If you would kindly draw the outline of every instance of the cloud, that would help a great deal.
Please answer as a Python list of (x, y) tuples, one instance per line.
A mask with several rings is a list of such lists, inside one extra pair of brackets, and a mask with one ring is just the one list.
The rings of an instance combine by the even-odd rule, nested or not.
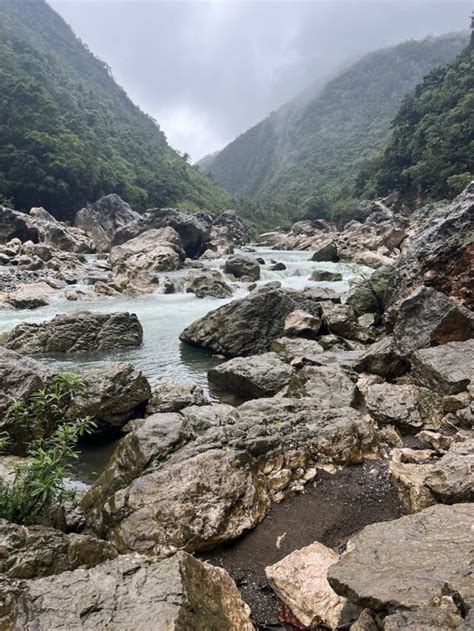
[(196, 159), (221, 147), (313, 82), (332, 75), (341, 65), (373, 49), (409, 38), (463, 29), (467, 26), (471, 3), (467, 0), (379, 0), (375, 1), (343, 0), (300, 2), (249, 1), (216, 0), (204, 2), (183, 1), (50, 0), (51, 4), (98, 56), (110, 65), (114, 75), (135, 102), (157, 119), (172, 145)]

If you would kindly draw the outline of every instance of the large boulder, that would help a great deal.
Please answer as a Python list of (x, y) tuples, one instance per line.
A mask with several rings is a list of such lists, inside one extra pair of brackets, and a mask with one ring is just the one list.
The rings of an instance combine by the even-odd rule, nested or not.
[(185, 256), (180, 237), (176, 231), (171, 228), (162, 228), (160, 229), (151, 229), (144, 232), (120, 245), (116, 245), (110, 250), (109, 261), (112, 268), (116, 273), (137, 272), (154, 272), (169, 271), (178, 269)]
[(31, 219), (26, 213), (19, 212), (6, 207), (0, 206), (0, 244), (5, 244), (14, 239), (18, 239), (22, 242), (30, 240), (34, 242), (38, 242), (38, 231)]
[(313, 252), (311, 259), (311, 261), (320, 262), (337, 262), (339, 259), (337, 246), (335, 241), (330, 240), (324, 243)]
[(393, 339), (391, 336), (387, 336), (371, 345), (368, 349), (354, 364), (354, 369), (358, 372), (362, 373), (366, 372), (372, 374), (388, 379), (393, 379), (401, 376), (409, 370), (410, 365), (407, 359), (402, 356), (397, 348)]
[(14, 291), (8, 293), (5, 297), (6, 303), (17, 309), (34, 309), (49, 304), (49, 298), (55, 293), (55, 289), (51, 285), (44, 281), (39, 281), (31, 283), (21, 284), (16, 287)]
[(2, 420), (12, 403), (17, 400), (26, 400), (35, 392), (44, 388), (53, 378), (55, 373), (52, 369), (41, 363), (33, 359), (23, 356), (0, 345), (0, 430)]
[(151, 390), (150, 385), (143, 373), (128, 362), (110, 363), (105, 366), (88, 370), (81, 374), (81, 379), (84, 386), (81, 390), (73, 396), (67, 411), (68, 418), (77, 418), (87, 416), (93, 417), (101, 429), (120, 429), (131, 418), (143, 410), (151, 396)]
[(205, 271), (193, 271), (188, 276), (186, 284), (186, 293), (194, 293), (199, 298), (203, 298), (207, 296), (218, 298), (229, 298), (232, 294), (232, 289), (224, 280), (219, 271), (215, 270)]
[(0, 519), (0, 572), (12, 578), (30, 579), (37, 578), (72, 570), (79, 568), (89, 568), (108, 560), (113, 559), (118, 555), (115, 548), (109, 543), (91, 536), (75, 534), (66, 534), (58, 530), (40, 525), (23, 526)]
[(194, 384), (181, 384), (173, 382), (162, 381), (160, 380), (154, 386), (152, 392), (147, 408), (147, 414), (151, 414), (171, 412), (177, 412), (189, 406), (198, 406), (207, 405), (209, 402), (205, 396), (202, 388)]
[(294, 310), (301, 309), (315, 316), (321, 316), (321, 307), (318, 301), (314, 299), (310, 292), (303, 292), (271, 286), (261, 288), (252, 292), (246, 297), (227, 304), (209, 313), (186, 328), (180, 335), (181, 340), (193, 345), (203, 347), (227, 356), (250, 355), (268, 351), (273, 340), (282, 336), (286, 317)]
[(75, 226), (83, 230), (88, 237), (92, 240), (98, 252), (105, 252), (109, 250), (116, 233), (122, 228), (134, 221), (140, 221), (140, 215), (131, 209), (132, 208), (116, 194), (110, 194), (103, 197), (96, 202), (88, 205), (84, 208), (78, 211), (75, 218)]
[(113, 245), (118, 245), (136, 237), (146, 231), (155, 230), (165, 228), (171, 228), (178, 234), (186, 255), (191, 258), (198, 258), (206, 248), (210, 235), (210, 222), (202, 216), (190, 214), (176, 209), (168, 208), (154, 208), (146, 211), (143, 216), (120, 229), (116, 233), (113, 240)]
[(393, 331), (393, 338), (398, 349), (402, 355), (408, 356), (414, 351), (419, 349), (455, 341), (464, 341), (474, 336), (474, 314), (469, 310), (451, 301), (443, 294), (430, 287), (420, 286), (397, 306), (397, 315)]
[(1, 582), (0, 623), (4, 629), (28, 629), (33, 627), (39, 631), (49, 631), (53, 629), (66, 629), (70, 631), (83, 631), (87, 629), (156, 629), (180, 631), (198, 630), (215, 631), (253, 631), (249, 608), (241, 599), (235, 583), (225, 570), (202, 562), (184, 553), (179, 553), (171, 558), (163, 560), (144, 558), (137, 554), (122, 556), (90, 569), (79, 569), (54, 576), (30, 581)]
[(32, 224), (38, 229), (39, 241), (49, 246), (65, 251), (79, 253), (92, 253), (95, 249), (93, 242), (88, 237), (81, 229), (69, 226), (57, 220), (42, 207), (30, 209), (30, 215), (33, 219)]
[(247, 399), (273, 396), (287, 385), (293, 372), (292, 368), (288, 364), (281, 360), (276, 353), (271, 352), (255, 356), (232, 359), (208, 371), (208, 379), (211, 385), (221, 392), (231, 394)]
[(190, 551), (203, 550), (237, 537), (263, 520), (272, 499), (279, 500), (287, 494), (303, 490), (305, 484), (316, 475), (315, 463), (358, 463), (373, 450), (375, 435), (372, 424), (353, 408), (343, 408), (335, 410), (322, 408), (317, 400), (270, 398), (251, 401), (234, 410), (220, 406), (217, 414), (212, 414), (213, 406), (187, 408), (178, 414), (155, 414), (139, 424), (122, 440), (102, 475), (82, 499), (82, 507), (87, 523), (94, 532), (112, 542), (122, 552), (134, 550), (150, 554), (169, 554), (179, 549)]
[(213, 219), (210, 234), (210, 240), (208, 247), (218, 251), (222, 251), (233, 248), (233, 246), (242, 246), (246, 244), (250, 241), (250, 235), (248, 229), (234, 210), (227, 210)]
[(279, 598), (286, 605), (301, 624), (311, 628), (322, 625), (326, 628), (335, 629), (341, 625), (350, 623), (356, 619), (359, 612), (358, 608), (350, 605), (346, 599), (336, 594), (327, 581), (327, 572), (330, 566), (337, 562), (339, 557), (334, 551), (319, 543), (315, 543), (295, 551), (273, 565), (265, 568), (265, 573), (270, 584)]
[(236, 278), (248, 277), (250, 280), (255, 281), (260, 278), (260, 265), (256, 260), (248, 256), (240, 255), (233, 255), (228, 257), (224, 265), (224, 273), (231, 274)]
[(33, 323), (23, 323), (15, 327), (6, 337), (3, 344), (6, 348), (30, 355), (50, 353), (102, 352), (122, 348), (140, 347), (143, 339), (143, 331), (136, 315), (128, 313), (116, 313), (104, 314), (83, 311), (72, 315), (61, 314), (48, 321), (39, 324)]
[(472, 266), (473, 248), (474, 181), (455, 200), (448, 202), (442, 202), (436, 207), (429, 206), (419, 212), (423, 225), (415, 234), (401, 262), (397, 267), (392, 283), (393, 291), (390, 303), (394, 304), (406, 296), (416, 287), (421, 284), (429, 285), (450, 297), (462, 302), (470, 308), (474, 308), (474, 298), (471, 274)]
[(444, 395), (456, 394), (465, 391), (474, 378), (474, 339), (463, 342), (453, 342), (440, 346), (418, 350), (411, 357), (412, 375), (414, 382), (436, 391)]
[(425, 607), (437, 607), (450, 598), (455, 612), (458, 606), (460, 625), (464, 614), (474, 606), (474, 583), (472, 579), (472, 525), (474, 518), (474, 504), (456, 504), (452, 506), (438, 505), (427, 508), (421, 512), (391, 521), (373, 524), (366, 527), (348, 543), (348, 551), (338, 562), (330, 567), (328, 573), (329, 583), (337, 593), (348, 598), (351, 602), (386, 614), (399, 610), (418, 611)]

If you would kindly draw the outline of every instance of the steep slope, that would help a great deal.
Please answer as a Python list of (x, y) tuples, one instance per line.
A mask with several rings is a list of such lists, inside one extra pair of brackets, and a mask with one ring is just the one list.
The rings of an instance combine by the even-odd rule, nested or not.
[(27, 209), (33, 205), (43, 205), (51, 212), (61, 217), (70, 217), (76, 209), (106, 193), (116, 192), (136, 208), (180, 204), (192, 209), (223, 210), (229, 196), (171, 149), (157, 123), (135, 106), (113, 79), (107, 66), (93, 55), (76, 37), (68, 25), (42, 0), (3, 0), (0, 4), (0, 199), (10, 199), (20, 209)]
[(393, 123), (393, 129), (386, 147), (362, 172), (358, 180), (359, 192), (369, 196), (383, 195), (397, 189), (409, 203), (421, 203), (430, 199), (434, 200), (457, 195), (474, 177), (474, 69), (472, 48), (467, 48), (459, 57), (455, 63), (433, 70), (413, 92), (406, 96)]
[(434, 67), (453, 61), (467, 43), (467, 36), (463, 34), (452, 34), (440, 37), (408, 42), (369, 54), (336, 77), (308, 103), (301, 107), (296, 100), (270, 115), (263, 121), (243, 134), (222, 150), (209, 166), (209, 172), (218, 184), (235, 194), (270, 199), (273, 203), (292, 207), (296, 215), (311, 209), (353, 183), (361, 165), (381, 148), (389, 132), (390, 124), (404, 96)]

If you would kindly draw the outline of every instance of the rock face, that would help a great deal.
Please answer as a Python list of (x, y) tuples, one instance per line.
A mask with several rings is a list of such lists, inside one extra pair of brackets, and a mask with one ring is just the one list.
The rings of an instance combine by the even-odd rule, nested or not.
[(234, 358), (208, 371), (209, 382), (218, 390), (225, 393), (230, 393), (243, 398), (255, 398), (272, 396), (284, 388), (288, 383), (293, 372), (292, 368), (278, 357), (277, 353), (269, 353), (243, 358)]
[(117, 231), (113, 240), (113, 245), (119, 245), (131, 239), (135, 239), (138, 235), (147, 231), (166, 228), (170, 228), (178, 234), (186, 255), (191, 258), (198, 258), (205, 250), (210, 234), (210, 222), (201, 216), (189, 214), (176, 209), (168, 208), (154, 208), (146, 211), (146, 213), (136, 220)]
[(293, 311), (299, 308), (315, 316), (321, 316), (321, 305), (312, 297), (310, 292), (302, 292), (272, 287), (263, 287), (254, 291), (244, 298), (222, 306), (193, 323), (182, 332), (180, 339), (193, 345), (208, 348), (215, 352), (228, 356), (249, 355), (268, 351), (273, 340), (282, 336), (286, 317)]
[(16, 238), (23, 242), (30, 240), (34, 242), (38, 242), (38, 232), (32, 223), (28, 215), (24, 213), (10, 209), (6, 207), (0, 207), (0, 244), (6, 244), (12, 239)]
[(347, 600), (334, 592), (327, 580), (327, 574), (328, 568), (339, 560), (339, 556), (335, 552), (321, 544), (317, 542), (290, 554), (275, 564), (264, 569), (266, 576), (276, 594), (291, 610), (294, 615), (304, 626), (313, 628), (321, 624), (331, 629), (335, 629), (342, 624), (346, 624), (357, 618), (358, 608), (347, 606)]
[(42, 577), (80, 568), (89, 568), (108, 560), (113, 559), (118, 555), (115, 548), (109, 543), (90, 536), (74, 534), (65, 534), (60, 531), (40, 525), (26, 527), (10, 523), (0, 518), (0, 547), (2, 551), (0, 562), (0, 572), (12, 578), (30, 579)]
[(122, 228), (134, 221), (140, 221), (140, 215), (131, 209), (129, 205), (125, 202), (116, 194), (110, 194), (103, 197), (96, 202), (88, 205), (84, 208), (78, 211), (75, 218), (75, 225), (84, 231), (94, 244), (98, 252), (107, 252), (110, 248), (116, 233)]
[(122, 440), (103, 474), (83, 497), (82, 508), (89, 527), (99, 535), (114, 543), (120, 552), (135, 551), (150, 554), (167, 555), (179, 549), (190, 551), (206, 549), (237, 537), (263, 519), (272, 499), (282, 499), (285, 494), (302, 490), (305, 483), (316, 475), (315, 462), (356, 463), (372, 450), (375, 437), (372, 425), (353, 408), (323, 409), (317, 400), (272, 398), (250, 401), (233, 410), (222, 406), (217, 414), (212, 415), (214, 406), (187, 408), (178, 414), (154, 414), (141, 423)]
[(232, 296), (232, 289), (224, 280), (218, 271), (200, 271), (196, 272), (191, 272), (186, 283), (186, 292), (195, 294), (197, 298), (202, 298), (209, 296), (216, 298), (226, 298)]
[(212, 220), (212, 224), (210, 238), (210, 242), (207, 246), (222, 252), (226, 248), (231, 248), (235, 245), (240, 246), (247, 244), (250, 240), (250, 235), (248, 229), (234, 210), (227, 210)]
[(464, 192), (451, 202), (443, 202), (436, 208), (429, 207), (419, 212), (424, 223), (414, 236), (409, 247), (396, 271), (392, 286), (394, 290), (391, 302), (394, 304), (409, 293), (414, 288), (421, 284), (429, 285), (450, 297), (460, 300), (469, 308), (474, 308), (474, 287), (471, 274), (473, 259), (472, 231), (474, 208), (474, 183), (471, 183)]
[(455, 341), (464, 341), (474, 336), (474, 314), (467, 309), (452, 302), (443, 294), (430, 287), (420, 286), (397, 307), (397, 317), (393, 331), (393, 336), (395, 343), (401, 354), (408, 355), (412, 352), (419, 349)]
[(119, 348), (137, 347), (142, 343), (143, 337), (142, 327), (135, 314), (123, 313), (104, 314), (88, 312), (81, 312), (71, 315), (57, 315), (51, 320), (38, 324), (23, 323), (14, 328), (7, 336), (4, 344), (6, 348), (31, 355), (49, 353), (103, 352)]
[(83, 631), (87, 629), (149, 629), (153, 627), (165, 630), (186, 631), (191, 629), (211, 631), (253, 631), (249, 608), (241, 599), (235, 584), (226, 571), (202, 562), (184, 553), (180, 553), (171, 558), (163, 560), (147, 559), (137, 555), (122, 556), (91, 569), (80, 569), (55, 576), (11, 585), (8, 599), (1, 613), (9, 612), (3, 620), (4, 628), (33, 628), (43, 631), (54, 629), (67, 629), (71, 631)]
[(202, 390), (199, 386), (192, 384), (178, 384), (171, 382), (164, 382), (160, 381), (154, 387), (147, 408), (147, 414), (149, 415), (158, 413), (177, 412), (189, 406), (197, 406), (206, 405), (209, 403)]
[[(397, 610), (419, 611), (425, 607), (432, 608), (444, 598), (452, 597), (461, 610), (469, 610), (474, 604), (474, 583), (472, 579), (472, 525), (474, 517), (474, 504), (456, 504), (452, 506), (438, 505), (430, 507), (418, 513), (387, 522), (369, 525), (350, 541), (347, 553), (334, 565), (329, 568), (328, 575), (329, 583), (337, 593), (348, 598), (354, 603), (382, 612)], [(459, 623), (463, 622), (459, 615)]]
[(226, 261), (224, 267), (224, 273), (231, 274), (237, 278), (247, 277), (254, 282), (260, 278), (260, 266), (256, 260), (250, 257), (241, 255), (231, 255)]
[(364, 399), (367, 410), (373, 418), (383, 425), (393, 425), (407, 432), (415, 433), (424, 427), (438, 428), (444, 415), (441, 397), (430, 390), (412, 385), (398, 385), (386, 383), (370, 385), (364, 393)]
[(35, 360), (24, 356), (0, 346), (0, 420), (5, 415), (13, 400), (25, 400), (33, 393), (45, 387), (55, 375), (54, 371), (43, 364)]
[(133, 416), (146, 405), (151, 396), (151, 387), (142, 372), (129, 363), (112, 363), (102, 367), (86, 371), (80, 375), (85, 388), (79, 393), (75, 394), (67, 410), (67, 417), (72, 418), (90, 416), (98, 422), (100, 429), (119, 429)]
[(453, 342), (440, 346), (418, 350), (411, 357), (412, 375), (415, 383), (432, 389), (444, 395), (456, 394), (465, 390), (473, 379), (474, 371), (474, 339), (464, 342)]
[(148, 230), (120, 245), (112, 247), (109, 257), (109, 262), (113, 270), (118, 273), (133, 272), (152, 272), (169, 271), (178, 269), (185, 256), (180, 237), (176, 231), (170, 228)]

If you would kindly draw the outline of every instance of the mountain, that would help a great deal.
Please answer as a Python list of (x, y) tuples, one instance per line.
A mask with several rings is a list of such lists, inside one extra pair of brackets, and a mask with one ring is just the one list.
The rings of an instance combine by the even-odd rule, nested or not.
[(368, 196), (384, 195), (394, 190), (398, 190), (407, 202), (413, 204), (455, 196), (474, 178), (474, 80), (473, 45), (471, 44), (454, 63), (431, 71), (413, 92), (406, 96), (394, 121), (391, 135), (382, 152), (363, 169), (358, 179), (358, 192)]
[(221, 210), (228, 205), (228, 195), (171, 148), (158, 124), (131, 102), (126, 93), (115, 82), (108, 67), (91, 53), (59, 15), (42, 0), (1, 0), (0, 12), (0, 201), (10, 200), (19, 210), (41, 205), (60, 218), (70, 218), (77, 209), (107, 193), (116, 192), (138, 210), (153, 206), (179, 205), (187, 209)]
[(450, 34), (442, 37), (429, 37), (421, 41), (410, 41), (368, 54), (329, 82), (322, 90), (317, 90), (311, 99), (296, 99), (275, 112), (240, 136), (225, 148), (208, 164), (207, 169), (214, 180), (233, 194), (257, 198), (269, 206), (279, 208), (280, 216), (288, 215), (299, 216), (328, 204), (344, 190), (352, 186), (363, 164), (380, 150), (389, 133), (391, 121), (395, 116), (403, 98), (433, 68), (453, 61), (467, 44), (467, 34)]

